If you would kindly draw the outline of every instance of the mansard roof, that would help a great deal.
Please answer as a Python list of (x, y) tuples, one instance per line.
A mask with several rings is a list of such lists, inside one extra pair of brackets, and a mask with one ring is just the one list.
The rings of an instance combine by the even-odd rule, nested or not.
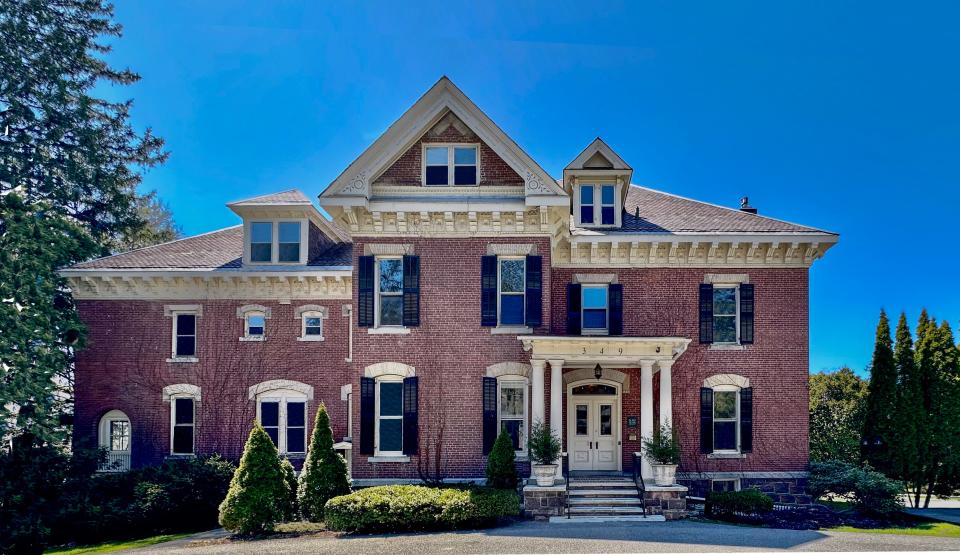
[[(72, 266), (70, 270), (242, 270), (243, 242), (243, 225), (238, 225), (223, 229), (89, 261)], [(352, 264), (352, 243), (337, 243), (317, 255), (307, 263), (307, 267), (312, 270), (349, 268)], [(298, 267), (283, 267), (279, 270), (295, 271)], [(262, 271), (264, 267), (247, 268), (251, 271)]]
[(773, 218), (691, 199), (631, 184), (626, 195), (622, 228), (598, 230), (575, 228), (573, 234), (661, 234), (666, 233), (741, 234), (814, 234), (837, 235), (834, 233)]

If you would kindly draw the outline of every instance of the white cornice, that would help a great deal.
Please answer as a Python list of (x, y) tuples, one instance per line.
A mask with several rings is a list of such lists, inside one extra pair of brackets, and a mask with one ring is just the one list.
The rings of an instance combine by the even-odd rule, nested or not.
[(141, 300), (192, 300), (221, 299), (290, 301), (297, 300), (350, 299), (352, 291), (352, 279), (350, 271), (315, 274), (243, 273), (228, 275), (222, 273), (172, 272), (152, 272), (148, 273), (71, 270), (62, 272), (68, 280), (73, 296), (78, 299)]

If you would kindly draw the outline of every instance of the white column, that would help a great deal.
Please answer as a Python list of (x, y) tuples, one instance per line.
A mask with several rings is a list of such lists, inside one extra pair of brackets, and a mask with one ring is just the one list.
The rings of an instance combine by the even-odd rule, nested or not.
[[(545, 417), (545, 393), (544, 380), (545, 360), (531, 360), (532, 372), (531, 378), (532, 390), (532, 412), (530, 426), (534, 423), (539, 422), (546, 424)], [(531, 478), (533, 478), (532, 471), (531, 465)]]
[(667, 425), (672, 426), (672, 378), (671, 374), (673, 361), (660, 361), (657, 363), (660, 370), (660, 390), (659, 394), (660, 420), (660, 426)]
[[(563, 438), (563, 419), (562, 415), (563, 399), (562, 370), (564, 360), (550, 360), (551, 374), (551, 396), (550, 427), (552, 432), (559, 438)], [(562, 459), (558, 459), (555, 464), (558, 464), (556, 475), (558, 478), (562, 478)]]
[[(640, 432), (642, 440), (652, 438), (653, 434), (653, 385), (652, 380), (654, 362), (650, 360), (640, 360), (641, 372), (640, 388), (641, 398)], [(652, 478), (652, 467), (645, 453), (642, 458), (642, 463), (641, 476), (645, 479)]]

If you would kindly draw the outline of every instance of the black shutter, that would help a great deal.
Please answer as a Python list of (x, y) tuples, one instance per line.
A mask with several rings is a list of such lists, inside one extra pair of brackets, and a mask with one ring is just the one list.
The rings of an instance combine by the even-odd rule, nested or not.
[(713, 390), (710, 388), (700, 388), (700, 449), (701, 453), (713, 453)]
[(417, 453), (418, 449), (418, 377), (408, 377), (403, 380), (403, 452), (406, 455), (413, 455)]
[(608, 289), (609, 317), (608, 328), (609, 335), (614, 336), (618, 336), (623, 335), (623, 288), (622, 284), (609, 284)]
[(739, 288), (740, 296), (740, 344), (752, 344), (754, 341), (754, 284), (741, 284)]
[(489, 454), (498, 435), (497, 422), (497, 382), (496, 378), (486, 377), (482, 377), (483, 428), (483, 455)]
[(713, 341), (713, 288), (712, 284), (700, 284), (699, 291), (699, 340), (701, 344), (711, 344)]
[(358, 256), (358, 304), (357, 325), (360, 327), (374, 327), (374, 278), (375, 260), (373, 256)]
[(414, 327), (420, 325), (420, 289), (419, 284), (420, 268), (419, 257), (414, 255), (403, 255), (403, 311), (402, 322), (405, 327)]
[(375, 379), (363, 377), (360, 380), (360, 447), (359, 451), (361, 454), (372, 455), (374, 451), (375, 421)]
[(542, 256), (530, 255), (526, 257), (526, 289), (525, 293), (526, 313), (526, 325), (529, 327), (538, 327), (542, 325)]
[(481, 260), (481, 326), (495, 327), (497, 324), (497, 273), (498, 269), (497, 256), (493, 255), (484, 255)]
[(567, 321), (566, 326), (568, 335), (581, 335), (581, 285), (572, 283), (567, 285)]
[(752, 422), (753, 408), (752, 387), (749, 387), (740, 389), (740, 449), (742, 453), (748, 453), (752, 452), (752, 434), (753, 426)]

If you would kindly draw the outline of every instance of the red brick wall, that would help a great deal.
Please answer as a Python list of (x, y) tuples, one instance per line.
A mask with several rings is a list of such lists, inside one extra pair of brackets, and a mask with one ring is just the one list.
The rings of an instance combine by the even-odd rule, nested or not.
[[(347, 320), (340, 307), (349, 301), (310, 301), (328, 307), (330, 317), (324, 321), (324, 342), (297, 342), (301, 327), (294, 310), (307, 301), (295, 301), (287, 305), (263, 301), (82, 301), (78, 302), (80, 313), (89, 328), (88, 347), (77, 354), (75, 440), (77, 446), (95, 444), (99, 419), (112, 408), (124, 411), (131, 418), (133, 464), (155, 464), (169, 453), (170, 405), (161, 399), (163, 386), (182, 383), (200, 386), (202, 399), (197, 407), (196, 452), (205, 453), (219, 452), (228, 457), (238, 458), (255, 416), (255, 403), (247, 398), (249, 386), (271, 379), (295, 380), (314, 386), (314, 401), (309, 403), (309, 428), (320, 400), (326, 403), (337, 440), (347, 434), (347, 403), (340, 400), (340, 387), (351, 382), (347, 362)], [(203, 306), (202, 316), (198, 320), (198, 363), (170, 363), (172, 320), (164, 315), (164, 304), (186, 304), (195, 302)], [(237, 308), (251, 302), (271, 307), (271, 317), (266, 324), (266, 342), (241, 342), (244, 321), (236, 315)]]
[(479, 162), (479, 185), (523, 185), (523, 179), (486, 144), (476, 136), (462, 134), (452, 125), (439, 134), (432, 136), (424, 136), (412, 146), (389, 168), (376, 179), (375, 183), (380, 184), (407, 185), (421, 185), (422, 171), (422, 143), (480, 143)]
[[(420, 257), (421, 325), (412, 329), (410, 335), (370, 335), (365, 327), (355, 330), (354, 392), (359, 392), (359, 379), (368, 365), (383, 362), (398, 362), (415, 367), (419, 382), (420, 447), (427, 443), (426, 422), (433, 415), (441, 414), (445, 424), (443, 432), (447, 475), (451, 477), (483, 477), (481, 383), (487, 366), (502, 362), (529, 362), (529, 354), (524, 352), (515, 335), (492, 335), (489, 328), (480, 327), (480, 298), (481, 256), (485, 255), (488, 243), (534, 243), (543, 259), (544, 326), (535, 331), (545, 334), (550, 325), (550, 287), (551, 281), (549, 239), (543, 238), (455, 239), (418, 239), (390, 240), (377, 238), (368, 240), (372, 243), (413, 243), (414, 253)], [(367, 457), (354, 451), (353, 467), (354, 478), (417, 478), (418, 457), (414, 455), (410, 463), (367, 463)], [(354, 396), (354, 430), (359, 430), (359, 395)], [(366, 239), (355, 238), (354, 256), (362, 255)], [(359, 434), (355, 433), (357, 447)]]
[[(808, 461), (808, 277), (806, 269), (617, 269), (619, 281), (624, 286), (624, 336), (679, 336), (693, 339), (687, 351), (678, 358), (672, 370), (673, 409), (675, 426), (681, 434), (684, 471), (785, 471), (804, 470)], [(710, 460), (699, 453), (699, 389), (708, 376), (725, 373), (737, 374), (750, 379), (754, 397), (754, 450), (744, 460)], [(712, 350), (698, 342), (698, 287), (707, 273), (747, 274), (755, 288), (755, 343), (742, 350)], [(564, 335), (566, 326), (566, 288), (574, 273), (591, 273), (587, 270), (553, 269), (551, 334)], [(630, 370), (631, 391), (623, 400), (624, 439), (629, 432), (626, 423), (630, 410), (639, 410), (639, 370)], [(655, 423), (659, 418), (659, 374), (654, 374)], [(624, 443), (624, 468), (629, 467), (629, 451)]]

